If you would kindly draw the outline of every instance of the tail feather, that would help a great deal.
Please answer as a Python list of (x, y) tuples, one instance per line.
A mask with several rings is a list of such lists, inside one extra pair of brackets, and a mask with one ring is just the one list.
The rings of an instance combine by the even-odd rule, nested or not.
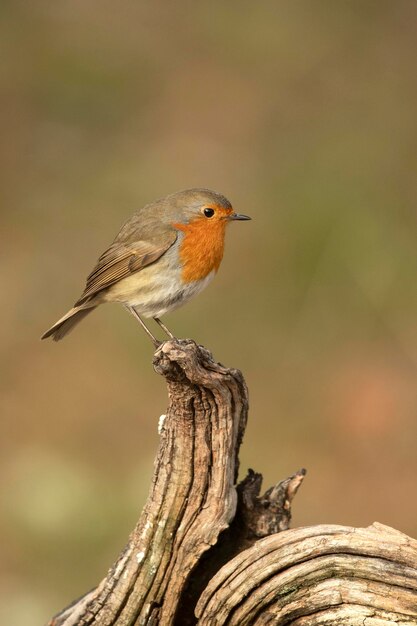
[(75, 325), (79, 323), (82, 319), (96, 308), (96, 306), (92, 306), (87, 308), (74, 307), (48, 330), (42, 335), (41, 339), (45, 339), (49, 337), (52, 337), (54, 341), (59, 341), (72, 330)]

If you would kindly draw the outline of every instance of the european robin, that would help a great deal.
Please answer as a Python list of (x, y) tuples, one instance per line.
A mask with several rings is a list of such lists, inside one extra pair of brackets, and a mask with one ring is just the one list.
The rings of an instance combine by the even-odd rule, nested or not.
[(127, 220), (110, 246), (101, 256), (87, 279), (84, 291), (73, 307), (44, 334), (41, 339), (51, 337), (58, 342), (79, 322), (99, 305), (108, 302), (120, 302), (136, 317), (156, 346), (160, 344), (144, 323), (140, 316), (153, 318), (170, 338), (175, 338), (159, 318), (167, 312), (179, 307), (206, 287), (218, 270), (223, 256), (226, 224), (235, 220), (250, 220), (248, 216), (235, 213), (229, 201), (221, 194), (205, 189), (196, 188), (178, 192), (147, 205), (137, 211)]

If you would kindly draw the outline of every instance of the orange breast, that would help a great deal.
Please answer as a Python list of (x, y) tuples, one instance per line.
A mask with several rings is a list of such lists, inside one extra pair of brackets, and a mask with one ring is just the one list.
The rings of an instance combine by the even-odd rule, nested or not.
[(203, 279), (214, 270), (217, 271), (222, 260), (224, 249), (224, 241), (226, 222), (225, 220), (214, 220), (211, 222), (204, 218), (199, 218), (188, 224), (173, 224), (174, 227), (184, 232), (185, 235), (180, 245), (180, 258), (183, 265), (182, 278), (187, 283)]

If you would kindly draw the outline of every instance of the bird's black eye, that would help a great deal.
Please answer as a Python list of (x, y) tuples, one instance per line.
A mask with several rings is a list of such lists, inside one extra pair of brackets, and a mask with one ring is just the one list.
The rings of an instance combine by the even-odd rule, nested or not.
[(214, 214), (215, 213), (214, 209), (210, 208), (204, 208), (203, 211), (204, 215), (208, 218), (211, 218)]

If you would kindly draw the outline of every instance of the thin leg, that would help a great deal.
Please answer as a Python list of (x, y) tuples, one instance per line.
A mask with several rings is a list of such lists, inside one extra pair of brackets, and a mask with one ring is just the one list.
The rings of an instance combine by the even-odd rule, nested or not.
[(155, 317), (154, 316), (154, 320), (163, 330), (171, 339), (176, 340), (176, 338), (164, 324), (159, 318)]
[(126, 309), (138, 320), (142, 327), (151, 339), (155, 347), (160, 347), (161, 343), (151, 332), (147, 327), (133, 306), (125, 305)]

